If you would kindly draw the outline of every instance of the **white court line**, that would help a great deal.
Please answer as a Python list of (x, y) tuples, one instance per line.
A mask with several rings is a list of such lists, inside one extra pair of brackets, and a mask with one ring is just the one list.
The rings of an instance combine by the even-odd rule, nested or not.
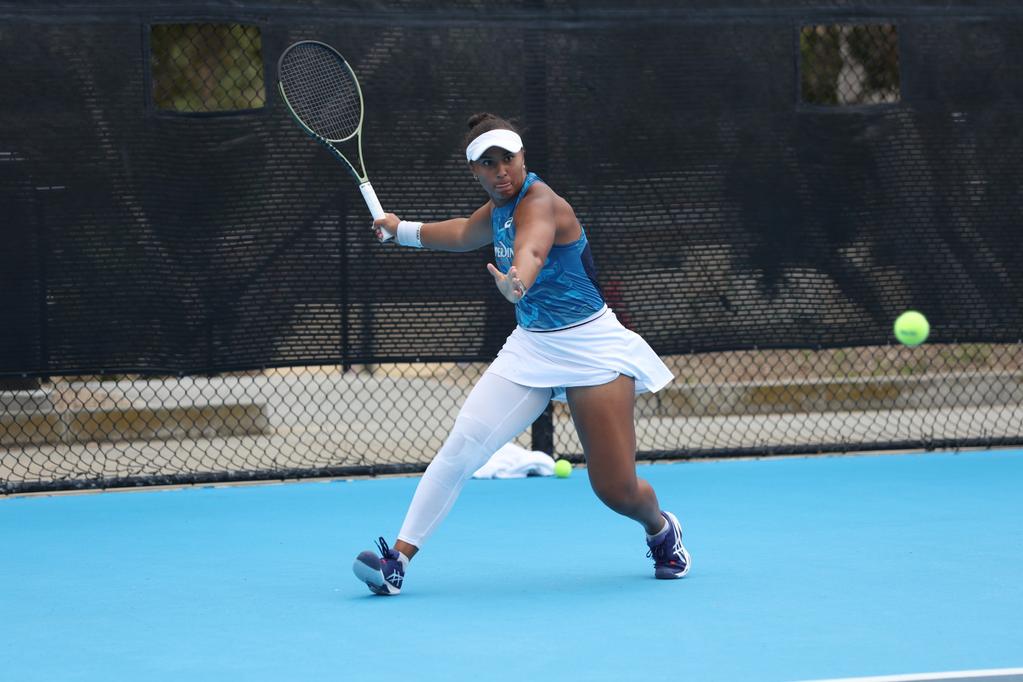
[(1023, 668), (1006, 668), (1002, 669), (974, 670), (947, 672), (921, 673), (866, 677), (846, 678), (806, 681), (804, 682), (928, 682), (941, 680), (952, 681), (960, 680), (974, 682), (1023, 682)]

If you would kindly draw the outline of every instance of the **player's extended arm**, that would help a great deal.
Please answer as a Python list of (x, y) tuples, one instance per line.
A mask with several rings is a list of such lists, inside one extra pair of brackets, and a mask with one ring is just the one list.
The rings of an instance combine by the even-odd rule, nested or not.
[[(555, 240), (556, 230), (554, 203), (550, 190), (546, 192), (540, 191), (529, 192), (520, 202), (515, 215), (515, 239), (513, 265), (517, 271), (519, 278), (527, 291), (535, 282)], [(548, 189), (541, 186), (537, 190)]]
[(536, 280), (554, 242), (556, 234), (556, 223), (553, 197), (551, 193), (538, 186), (538, 191), (530, 191), (520, 202), (515, 212), (516, 231), (513, 262), (507, 274), (503, 274), (492, 264), (488, 264), (488, 270), (495, 280), (495, 284), (509, 302), (516, 303), (523, 297)]
[[(456, 218), (433, 223), (425, 223), (415, 228), (407, 228), (399, 234), (399, 244), (442, 251), (461, 252), (472, 251), (492, 242), (492, 232), (490, 224), (490, 204), (478, 208), (469, 218)], [(374, 221), (378, 239), (381, 239), (380, 229), (384, 228), (393, 235), (399, 233), (400, 219), (394, 214), (389, 213)], [(419, 244), (413, 242), (418, 236)]]

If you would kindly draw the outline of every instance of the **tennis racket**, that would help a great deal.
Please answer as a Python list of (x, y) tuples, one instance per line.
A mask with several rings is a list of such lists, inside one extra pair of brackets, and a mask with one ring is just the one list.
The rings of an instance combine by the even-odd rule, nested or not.
[[(384, 212), (366, 173), (363, 160), (361, 140), (364, 107), (362, 93), (355, 73), (343, 57), (329, 45), (315, 41), (299, 41), (286, 48), (278, 60), (278, 87), (287, 108), (298, 124), (311, 136), (326, 147), (354, 176), (368, 208), (374, 219), (384, 217)], [(382, 230), (386, 240), (393, 236), (389, 231)], [(340, 151), (341, 145), (348, 153)]]

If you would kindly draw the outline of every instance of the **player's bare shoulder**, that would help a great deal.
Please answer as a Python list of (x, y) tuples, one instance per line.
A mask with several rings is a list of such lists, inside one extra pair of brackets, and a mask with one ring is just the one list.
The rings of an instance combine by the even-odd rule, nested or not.
[(569, 202), (559, 195), (545, 183), (535, 182), (529, 187), (520, 204), (527, 201), (535, 201), (538, 208), (551, 211), (555, 222), (557, 235), (555, 243), (565, 243), (578, 239), (581, 233), (581, 227), (573, 208)]
[(547, 184), (541, 181), (536, 181), (529, 185), (520, 201), (520, 205), (533, 203), (540, 204), (551, 202), (556, 199), (560, 198)]
[(560, 222), (567, 217), (575, 221), (575, 213), (571, 205), (548, 185), (542, 182), (534, 182), (527, 190), (519, 204), (534, 204), (540, 207), (548, 207), (555, 212), (556, 219)]

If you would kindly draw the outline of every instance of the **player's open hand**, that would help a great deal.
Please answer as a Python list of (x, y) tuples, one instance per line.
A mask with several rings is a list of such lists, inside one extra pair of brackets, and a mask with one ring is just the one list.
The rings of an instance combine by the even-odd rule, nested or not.
[(495, 283), (502, 295), (510, 302), (514, 304), (518, 303), (525, 294), (526, 290), (524, 285), (520, 279), (516, 267), (512, 265), (507, 275), (503, 274), (492, 264), (488, 263), (487, 267), (490, 274), (494, 277)]

